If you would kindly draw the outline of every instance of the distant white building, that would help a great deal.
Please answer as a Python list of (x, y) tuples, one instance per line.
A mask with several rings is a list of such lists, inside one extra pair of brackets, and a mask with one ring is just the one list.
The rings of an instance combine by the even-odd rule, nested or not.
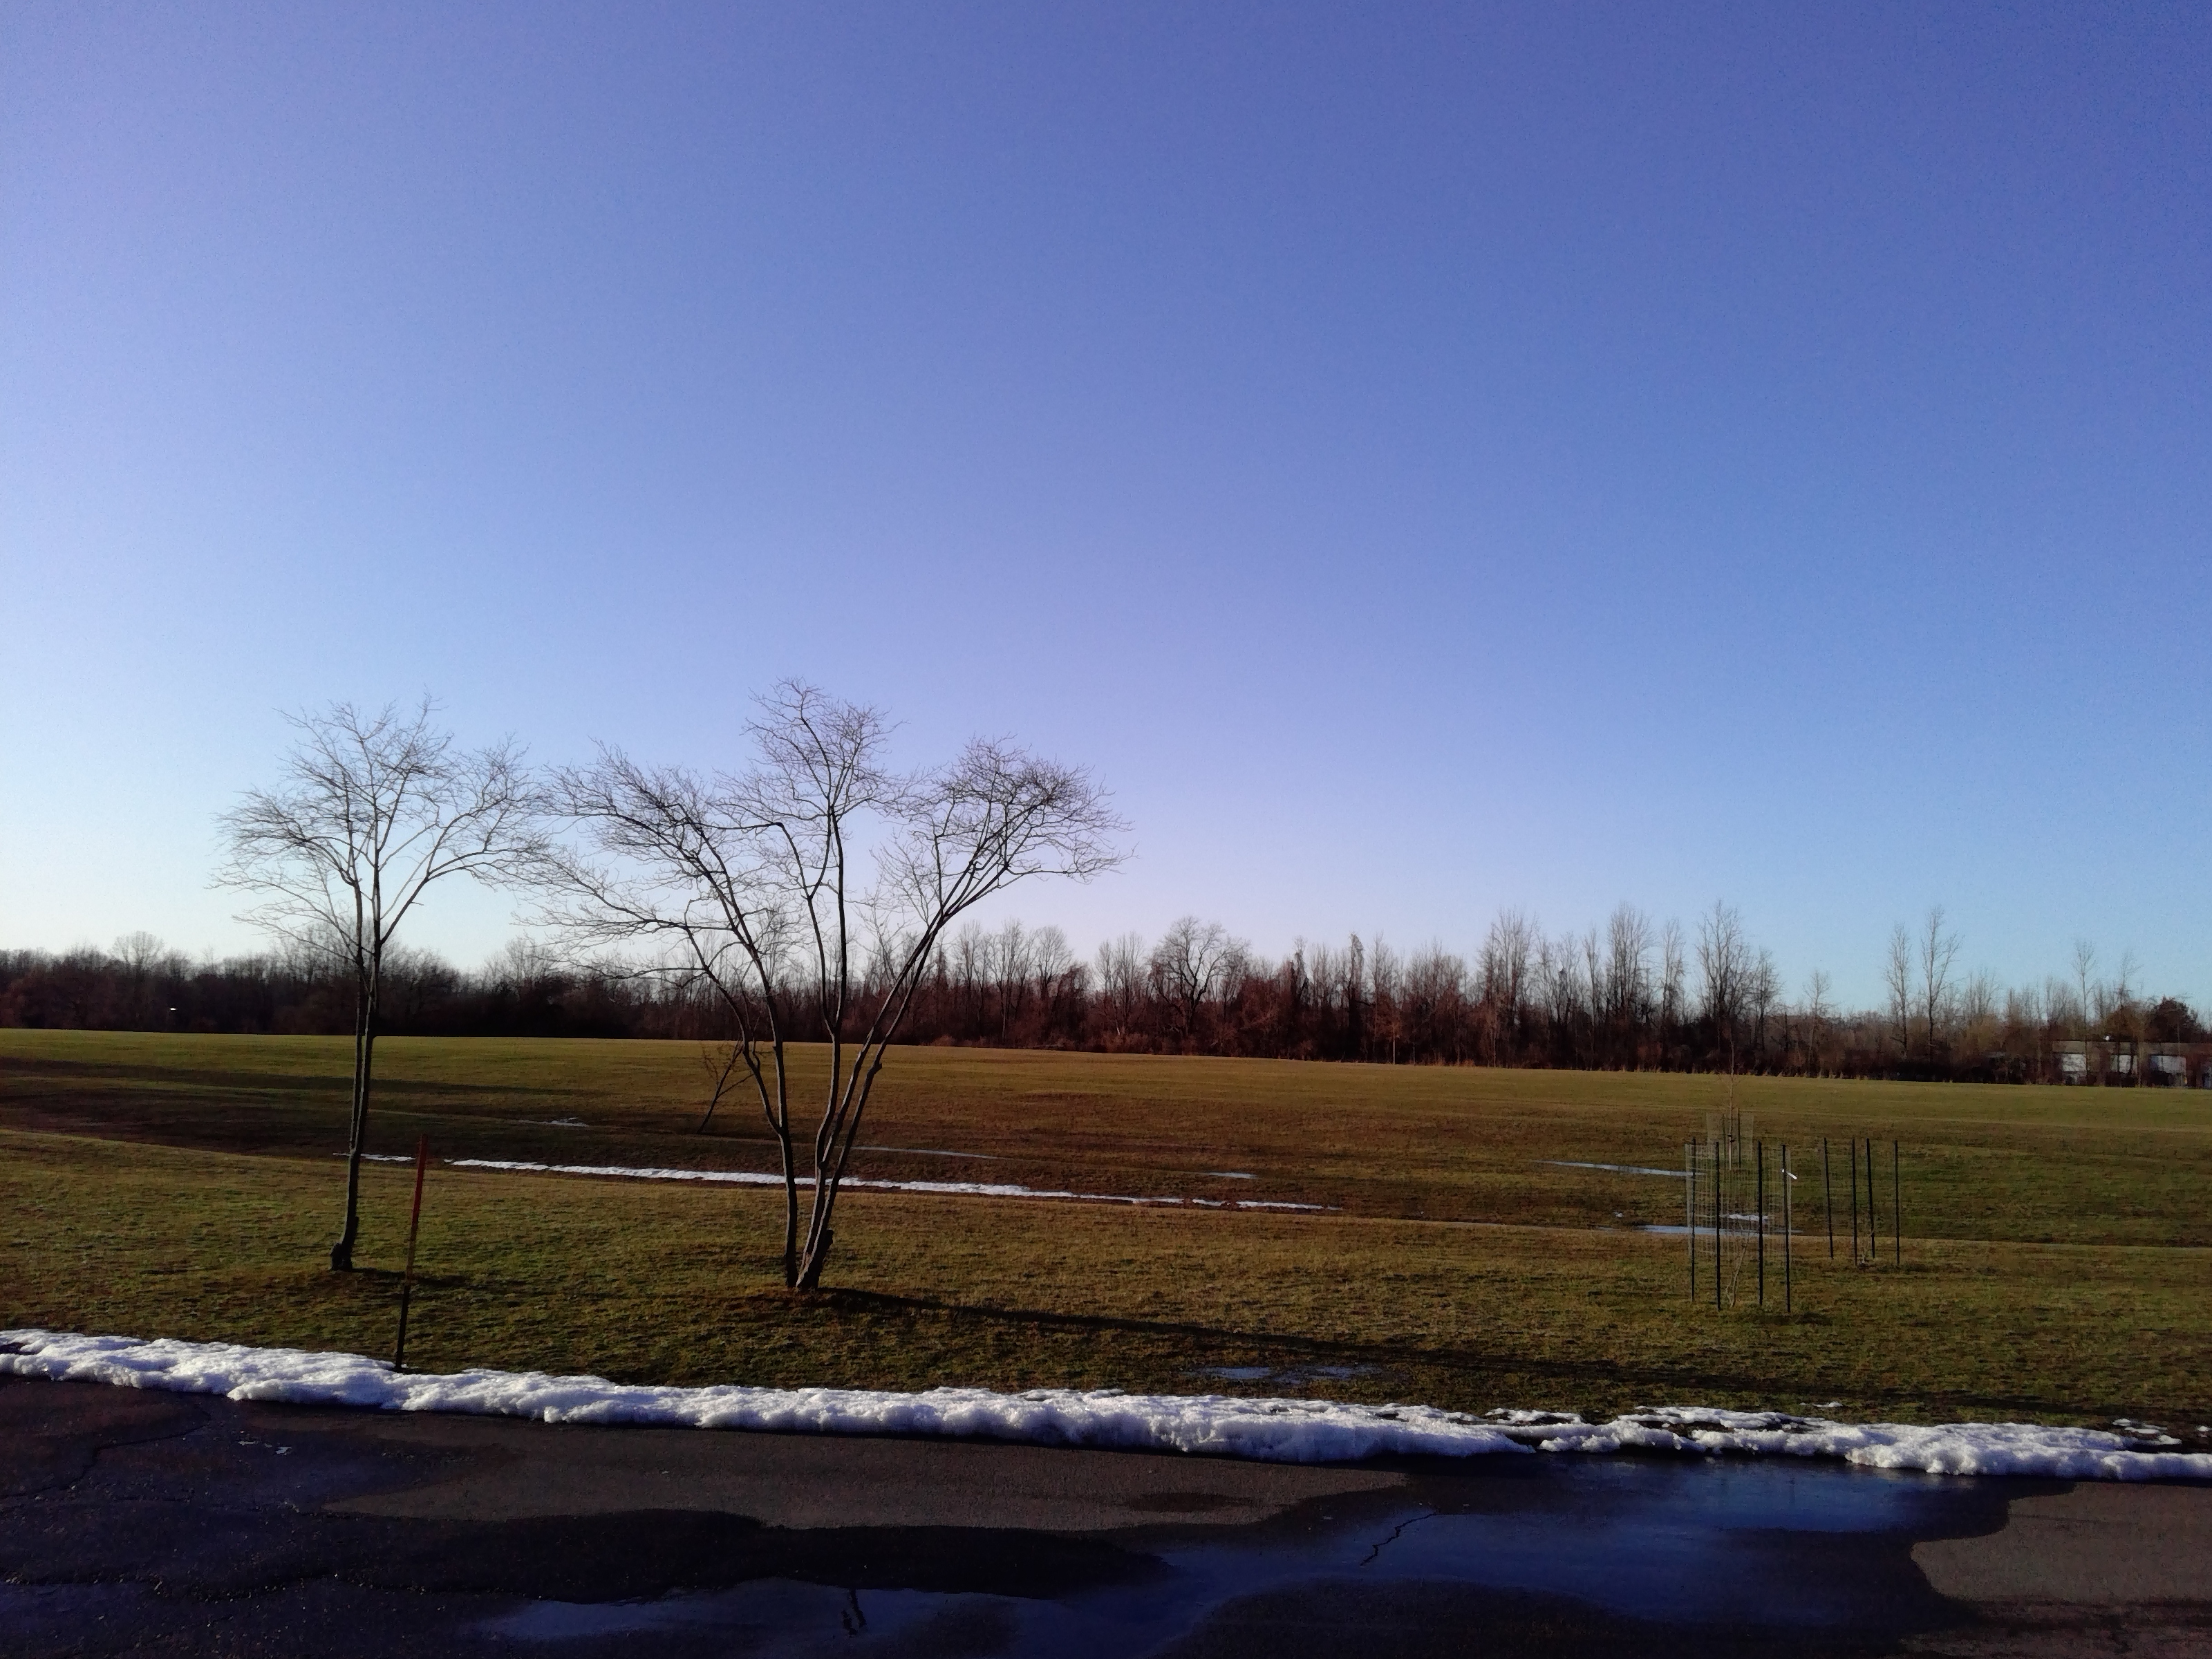
[(2061, 1042), (2052, 1045), (2060, 1082), (2066, 1084), (2128, 1085), (2140, 1081), (2143, 1085), (2212, 1088), (2212, 1044), (2139, 1042), (2122, 1036)]

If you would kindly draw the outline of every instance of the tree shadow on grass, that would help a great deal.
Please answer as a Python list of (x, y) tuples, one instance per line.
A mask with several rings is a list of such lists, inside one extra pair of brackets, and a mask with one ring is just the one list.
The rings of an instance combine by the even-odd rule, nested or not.
[[(1196, 1361), (1218, 1364), (1222, 1354), (1249, 1355), (1274, 1370), (1291, 1370), (1322, 1366), (1370, 1366), (1388, 1375), (1424, 1370), (1528, 1384), (1556, 1382), (1564, 1391), (1613, 1396), (1632, 1392), (1645, 1403), (1720, 1395), (1780, 1405), (1779, 1397), (1833, 1390), (1828, 1382), (1784, 1383), (1773, 1376), (1726, 1367), (1566, 1359), (1458, 1347), (1419, 1346), (1284, 1335), (1190, 1322), (992, 1306), (863, 1290), (832, 1289), (810, 1298), (817, 1305), (842, 1311), (907, 1316), (927, 1315), (998, 1326), (1085, 1336), (1112, 1333), (1189, 1344)], [(2046, 1397), (1960, 1390), (1857, 1387), (1845, 1389), (1863, 1402), (1955, 1411), (2038, 1413), (2125, 1409), (2129, 1407), (2073, 1402), (2061, 1407)]]
[[(352, 1073), (296, 1073), (21, 1057), (9, 1060), (8, 1071), (17, 1077), (40, 1077), (70, 1082), (121, 1084), (131, 1102), (204, 1090), (236, 1094), (295, 1095), (332, 1092), (350, 1095)], [(538, 1084), (479, 1083), (378, 1076), (374, 1085), (377, 1095), (483, 1097), (519, 1098), (590, 1098), (606, 1095), (607, 1090)]]

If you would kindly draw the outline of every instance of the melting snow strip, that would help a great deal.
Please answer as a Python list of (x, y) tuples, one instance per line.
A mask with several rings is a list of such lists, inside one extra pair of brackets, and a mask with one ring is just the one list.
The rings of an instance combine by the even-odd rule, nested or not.
[(1553, 1166), (1680, 1179), (1685, 1178), (1685, 1171), (1646, 1166), (1634, 1166), (1605, 1163), (1546, 1159), (1539, 1162)]
[[(1060, 1200), (1140, 1206), (1191, 1206), (1201, 1207), (1319, 1212), (1328, 1206), (1283, 1200), (1187, 1199), (1172, 1195), (1146, 1196), (1032, 1188), (1015, 1183), (884, 1180), (848, 1177), (842, 1183), (842, 1187), (951, 1195)], [(527, 1161), (465, 1158), (447, 1160), (449, 1167), (517, 1172), (781, 1187), (785, 1177), (775, 1172), (706, 1170), (649, 1167), (556, 1164)]]
[(1018, 1395), (947, 1387), (916, 1393), (853, 1389), (624, 1386), (594, 1377), (472, 1370), (447, 1375), (395, 1372), (386, 1362), (349, 1354), (30, 1330), (0, 1331), (0, 1372), (269, 1401), (528, 1418), (552, 1423), (629, 1424), (825, 1433), (926, 1435), (1054, 1445), (1204, 1453), (1291, 1463), (1345, 1462), (1388, 1455), (1468, 1455), (1528, 1451), (1599, 1454), (1631, 1450), (1820, 1457), (1881, 1469), (2100, 1480), (2212, 1480), (2212, 1455), (2160, 1449), (2179, 1443), (2142, 1425), (2128, 1432), (2019, 1424), (1856, 1425), (1780, 1413), (1663, 1407), (1592, 1425), (1573, 1413), (1498, 1411), (1481, 1417), (1418, 1406), (1370, 1406), (1318, 1400), (1129, 1395), (1115, 1390), (1037, 1389)]

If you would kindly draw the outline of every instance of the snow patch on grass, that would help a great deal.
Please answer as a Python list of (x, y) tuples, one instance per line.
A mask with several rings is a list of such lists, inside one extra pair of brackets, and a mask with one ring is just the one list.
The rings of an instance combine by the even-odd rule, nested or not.
[(0, 1374), (224, 1395), (235, 1400), (508, 1416), (557, 1423), (630, 1424), (823, 1433), (924, 1435), (1054, 1445), (1212, 1454), (1280, 1462), (1348, 1462), (1394, 1454), (1458, 1456), (1528, 1451), (1601, 1455), (1626, 1451), (1819, 1457), (1872, 1468), (1949, 1474), (2029, 1475), (2078, 1480), (2212, 1480), (2212, 1455), (2164, 1449), (2180, 1443), (2146, 1424), (2123, 1431), (2021, 1424), (1854, 1425), (1784, 1413), (1663, 1407), (1590, 1424), (1574, 1413), (1517, 1411), (1474, 1415), (1418, 1406), (1047, 1389), (1015, 1394), (947, 1387), (915, 1393), (855, 1389), (627, 1386), (595, 1377), (473, 1370), (446, 1375), (396, 1371), (386, 1362), (350, 1354), (20, 1329), (0, 1332)]
[(1686, 1179), (1685, 1171), (1653, 1167), (1571, 1160), (1544, 1159), (1538, 1162), (1555, 1167), (1581, 1169), (1677, 1179)]
[[(1133, 1195), (1033, 1188), (1018, 1183), (847, 1178), (840, 1183), (845, 1188), (969, 1196), (1055, 1200), (1140, 1206), (1189, 1206), (1200, 1207), (1319, 1212), (1328, 1206), (1283, 1200), (1188, 1199), (1174, 1195)], [(446, 1160), (452, 1168), (574, 1176), (781, 1187), (784, 1176), (775, 1172), (711, 1170), (657, 1167), (556, 1164), (528, 1161), (464, 1158)]]

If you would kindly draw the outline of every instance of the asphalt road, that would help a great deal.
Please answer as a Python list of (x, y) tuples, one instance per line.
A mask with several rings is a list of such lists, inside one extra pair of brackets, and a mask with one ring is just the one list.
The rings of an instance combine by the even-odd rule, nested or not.
[(1318, 1468), (964, 1443), (571, 1426), (269, 1406), (92, 1385), (0, 1379), (0, 1644), (9, 1654), (688, 1656), (696, 1654), (1173, 1656), (1632, 1655), (2212, 1655), (2212, 1489), (1881, 1477), (1831, 1468), (1625, 1458), (1501, 1457)]

